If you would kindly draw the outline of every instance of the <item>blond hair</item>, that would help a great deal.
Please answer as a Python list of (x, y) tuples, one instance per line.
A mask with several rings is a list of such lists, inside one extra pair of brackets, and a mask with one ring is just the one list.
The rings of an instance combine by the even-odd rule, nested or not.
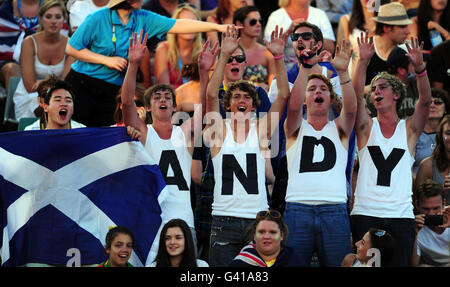
[[(178, 65), (180, 54), (177, 42), (177, 34), (167, 34), (168, 52), (168, 61), (171, 67), (170, 71), (178, 70), (181, 78), (181, 71)], [(188, 5), (184, 5), (181, 7), (176, 9), (171, 18), (177, 19), (182, 11), (187, 10), (192, 12), (199, 21), (202, 21), (201, 17), (200, 12), (196, 9)], [(195, 56), (201, 51), (202, 47), (202, 42), (201, 33), (197, 33), (194, 40), (192, 54), (190, 63), (195, 60)]]
[(278, 3), (279, 7), (285, 7), (289, 5), (290, 0), (279, 0)]
[(370, 84), (370, 91), (372, 91), (372, 88), (375, 82), (380, 79), (385, 79), (389, 84), (392, 88), (393, 92), (399, 95), (400, 96), (398, 100), (396, 102), (396, 110), (398, 114), (401, 104), (406, 95), (407, 90), (406, 89), (406, 85), (397, 77), (386, 72), (380, 72), (373, 78)]

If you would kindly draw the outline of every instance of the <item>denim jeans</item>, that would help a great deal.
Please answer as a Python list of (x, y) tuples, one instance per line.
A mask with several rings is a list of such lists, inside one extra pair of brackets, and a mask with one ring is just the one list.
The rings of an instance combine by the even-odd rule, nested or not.
[(212, 221), (210, 243), (210, 254), (209, 265), (212, 267), (227, 267), (231, 262), (239, 253), (243, 247), (247, 244), (248, 236), (247, 229), (254, 221), (254, 219), (250, 219), (224, 216), (213, 216)]
[(309, 267), (311, 262), (313, 251), (316, 251), (319, 261), (321, 267), (339, 267), (347, 254), (351, 252), (350, 233), (350, 226), (348, 213), (346, 204), (312, 205), (308, 205), (299, 203), (287, 202), (284, 218), (289, 230), (287, 245), (293, 248), (296, 253), (300, 258), (303, 267)]
[(397, 258), (395, 264), (400, 267), (407, 267), (411, 266), (411, 258), (413, 250), (415, 238), (415, 228), (413, 219), (403, 218), (382, 218), (359, 215), (351, 215), (351, 225), (353, 241), (353, 244), (360, 240), (369, 229), (373, 227), (374, 228), (382, 229), (390, 233), (396, 242), (396, 246), (395, 250)]

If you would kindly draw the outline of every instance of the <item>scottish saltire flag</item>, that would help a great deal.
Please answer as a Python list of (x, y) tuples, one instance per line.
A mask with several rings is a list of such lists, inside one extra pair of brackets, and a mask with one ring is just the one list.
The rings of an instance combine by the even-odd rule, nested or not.
[(132, 230), (136, 239), (130, 263), (136, 266), (146, 265), (152, 245), (161, 226), (161, 212), (160, 203), (165, 199), (165, 183), (158, 165), (145, 151), (140, 142), (130, 140), (125, 128), (85, 128), (81, 129), (16, 132), (0, 134), (0, 253), (3, 266), (20, 266), (30, 263), (40, 263), (65, 266), (69, 259), (67, 252), (76, 247), (80, 252), (81, 265), (97, 264), (107, 259), (104, 249), (105, 237), (110, 226), (123, 225)]

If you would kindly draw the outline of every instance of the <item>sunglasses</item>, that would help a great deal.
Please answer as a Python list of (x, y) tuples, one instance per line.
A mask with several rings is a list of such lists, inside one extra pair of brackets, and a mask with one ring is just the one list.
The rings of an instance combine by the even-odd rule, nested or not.
[(256, 218), (263, 218), (268, 216), (272, 216), (270, 217), (277, 219), (281, 218), (281, 213), (276, 210), (266, 210), (258, 212)]
[(380, 230), (377, 230), (374, 234), (379, 237), (383, 237), (386, 233), (386, 231), (382, 230), (378, 229)]
[(256, 25), (258, 21), (262, 26), (263, 24), (262, 19), (252, 19), (249, 21), (249, 25), (252, 26)]
[(237, 63), (242, 63), (246, 60), (246, 56), (244, 55), (238, 55), (236, 56), (230, 56), (230, 58), (229, 58), (227, 63), (232, 63), (234, 59), (235, 59)]
[(432, 99), (432, 103), (434, 103), (436, 105), (442, 105), (443, 103), (444, 102), (440, 99)]
[(305, 40), (309, 40), (314, 37), (314, 34), (311, 32), (304, 32), (302, 33), (295, 33), (291, 34), (291, 37), (292, 41), (297, 41), (299, 38), (300, 37)]
[(183, 8), (188, 6), (192, 8), (196, 9), (198, 8), (194, 5), (190, 3), (184, 2), (186, 3), (182, 3), (177, 6), (177, 8)]

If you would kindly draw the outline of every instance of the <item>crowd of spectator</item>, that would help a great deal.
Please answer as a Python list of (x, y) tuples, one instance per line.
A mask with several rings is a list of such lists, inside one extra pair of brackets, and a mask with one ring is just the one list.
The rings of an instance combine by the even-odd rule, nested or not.
[[(253, 0), (31, 0), (0, 0), (0, 133), (17, 130), (22, 122), (30, 121), (25, 130), (126, 126), (130, 137), (139, 139), (148, 154), (158, 162), (167, 185), (168, 198), (161, 207), (164, 227), (160, 235), (158, 254), (152, 266), (209, 266), (218, 267), (231, 266), (450, 266), (450, 118), (450, 8), (447, 0), (376, 1), (354, 0), (279, 0), (277, 4)], [(105, 250), (109, 258), (99, 266), (128, 266), (135, 238), (132, 231), (121, 225), (107, 234)], [(19, 126), (5, 125), (4, 120), (8, 100), (14, 106), (12, 115)], [(189, 113), (188, 121), (172, 117), (178, 111)], [(14, 78), (19, 79), (18, 87), (9, 85)], [(437, 223), (428, 217), (438, 217)]]

